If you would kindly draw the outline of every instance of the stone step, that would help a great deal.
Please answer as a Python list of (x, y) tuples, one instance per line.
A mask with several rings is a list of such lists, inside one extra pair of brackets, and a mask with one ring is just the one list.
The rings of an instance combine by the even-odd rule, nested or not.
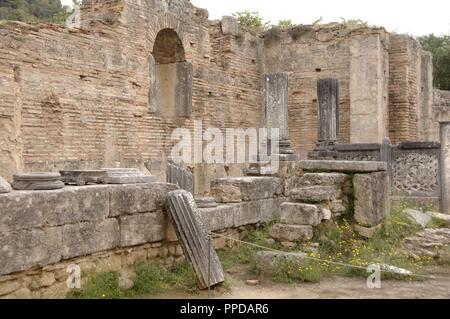
[(272, 227), (270, 232), (270, 236), (275, 239), (281, 241), (287, 241), (294, 242), (307, 241), (312, 239), (313, 235), (313, 227), (305, 225), (295, 225), (277, 224)]
[(231, 177), (227, 178), (223, 178), (212, 181), (211, 186), (211, 195), (216, 198), (217, 202), (222, 203), (235, 203), (243, 201), (250, 201), (277, 197), (283, 194), (283, 183), (280, 178), (270, 177)]
[(297, 185), (302, 186), (337, 186), (342, 187), (343, 184), (350, 179), (349, 175), (340, 173), (307, 173), (300, 177)]
[(292, 203), (286, 202), (281, 205), (281, 223), (284, 224), (299, 225), (303, 225), (318, 226), (321, 221), (321, 209), (315, 205), (299, 203)]
[(313, 203), (317, 203), (336, 200), (342, 198), (343, 194), (342, 189), (338, 187), (332, 186), (310, 186), (306, 187), (301, 187), (293, 189), (290, 195), (291, 199), (296, 202)]

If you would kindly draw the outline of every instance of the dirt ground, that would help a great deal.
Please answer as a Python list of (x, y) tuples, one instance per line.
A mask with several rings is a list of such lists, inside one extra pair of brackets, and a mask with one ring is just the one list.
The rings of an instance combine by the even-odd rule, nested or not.
[[(425, 270), (426, 275), (435, 276), (435, 279), (429, 279), (418, 281), (400, 281), (390, 280), (382, 281), (382, 285), (381, 289), (368, 289), (364, 278), (354, 277), (335, 276), (326, 278), (319, 283), (275, 283), (269, 279), (254, 278), (244, 270), (238, 271), (228, 275), (231, 285), (231, 291), (227, 291), (223, 288), (212, 291), (212, 298), (219, 299), (343, 299), (369, 299), (373, 298), (396, 299), (404, 298), (408, 299), (429, 298), (446, 299), (450, 298), (450, 267), (438, 266), (440, 267), (430, 267)], [(167, 292), (150, 298), (165, 299), (196, 299), (208, 297), (207, 291), (203, 291), (197, 294), (191, 294), (179, 291)], [(245, 283), (250, 279), (260, 279), (260, 284), (256, 286), (250, 286)]]

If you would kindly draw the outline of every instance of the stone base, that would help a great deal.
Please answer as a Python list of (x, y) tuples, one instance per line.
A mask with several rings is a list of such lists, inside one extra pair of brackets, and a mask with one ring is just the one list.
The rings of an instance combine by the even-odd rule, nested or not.
[(14, 175), (14, 179), (11, 187), (15, 190), (53, 190), (60, 189), (64, 188), (64, 183), (60, 180), (61, 176), (59, 173), (32, 173), (28, 174), (18, 174)]

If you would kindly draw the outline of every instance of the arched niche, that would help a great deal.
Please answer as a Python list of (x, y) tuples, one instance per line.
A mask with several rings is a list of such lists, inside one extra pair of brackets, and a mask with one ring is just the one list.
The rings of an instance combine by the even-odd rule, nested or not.
[(185, 53), (182, 42), (175, 30), (169, 28), (161, 30), (157, 35), (155, 40), (152, 54), (149, 58), (150, 74), (149, 107), (151, 113), (164, 118), (185, 117), (190, 117), (192, 110), (192, 75), (193, 71), (192, 64), (186, 62)]

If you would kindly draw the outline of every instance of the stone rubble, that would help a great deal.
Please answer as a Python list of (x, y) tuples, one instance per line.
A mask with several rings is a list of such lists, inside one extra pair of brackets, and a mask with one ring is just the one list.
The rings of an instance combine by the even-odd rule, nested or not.
[(410, 209), (406, 209), (402, 211), (402, 214), (407, 217), (409, 221), (423, 228), (426, 228), (428, 224), (432, 221), (432, 217), (429, 215), (425, 214), (418, 210)]

